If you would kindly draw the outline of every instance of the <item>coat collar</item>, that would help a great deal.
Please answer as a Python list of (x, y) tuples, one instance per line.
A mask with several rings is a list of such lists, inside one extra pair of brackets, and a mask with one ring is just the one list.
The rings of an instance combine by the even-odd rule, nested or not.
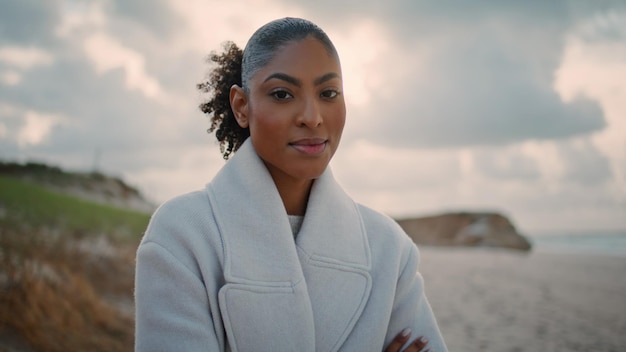
[[(310, 317), (315, 323), (316, 350), (333, 350), (340, 347), (359, 316), (369, 296), (372, 281), (369, 276), (370, 260), (370, 250), (358, 207), (336, 182), (329, 168), (315, 181), (310, 194), (305, 217), (296, 241), (294, 242), (286, 211), (272, 178), (263, 162), (256, 153), (251, 142), (247, 140), (207, 186), (207, 190), (216, 221), (224, 246), (224, 276), (227, 284), (252, 287), (251, 291), (257, 292), (259, 287), (281, 289), (298, 287), (303, 288), (302, 297), (293, 303), (293, 311), (301, 315), (303, 307), (309, 307)], [(254, 313), (232, 312), (236, 304), (221, 304), (226, 325), (231, 327), (229, 334), (236, 334), (236, 324), (246, 323), (234, 321), (239, 317)], [(330, 291), (335, 280), (339, 297), (332, 300), (340, 307), (330, 308), (335, 305), (317, 299)], [(329, 317), (338, 323), (331, 325), (323, 323)], [(229, 296), (220, 292), (221, 298), (226, 300)], [(307, 321), (306, 317), (299, 316), (300, 320)], [(305, 332), (293, 331), (300, 334)]]
[[(370, 253), (361, 218), (356, 204), (336, 182), (329, 168), (315, 181), (310, 194), (306, 214), (295, 244), (284, 206), (272, 178), (264, 164), (255, 151), (251, 142), (247, 140), (221, 170), (207, 187), (220, 231), (223, 235), (226, 253), (225, 273), (228, 279), (234, 280), (238, 278), (248, 280), (289, 281), (298, 279), (301, 272), (294, 261), (298, 260), (295, 245), (308, 254), (335, 260), (345, 265), (369, 270), (370, 260)], [(263, 272), (264, 265), (270, 268), (270, 272)]]

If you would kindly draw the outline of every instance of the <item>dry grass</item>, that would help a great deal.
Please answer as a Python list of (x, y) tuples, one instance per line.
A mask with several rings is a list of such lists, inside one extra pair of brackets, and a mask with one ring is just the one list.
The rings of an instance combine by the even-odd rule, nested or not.
[[(76, 233), (70, 234), (45, 228), (21, 229), (14, 226), (0, 226), (0, 330), (14, 335), (33, 351), (112, 351), (133, 350), (134, 332), (132, 296), (134, 273), (134, 254), (136, 243), (111, 243), (107, 238), (86, 236)], [(0, 340), (0, 352), (4, 348)]]

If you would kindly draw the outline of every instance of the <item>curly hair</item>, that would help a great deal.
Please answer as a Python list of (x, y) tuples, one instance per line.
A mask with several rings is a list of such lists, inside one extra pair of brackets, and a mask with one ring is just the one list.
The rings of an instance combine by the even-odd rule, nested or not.
[(234, 84), (242, 86), (241, 77), (243, 51), (234, 43), (230, 41), (223, 44), (224, 52), (220, 54), (212, 52), (207, 59), (207, 62), (218, 64), (210, 73), (207, 80), (196, 85), (200, 91), (211, 94), (212, 98), (202, 103), (199, 107), (201, 111), (211, 117), (211, 124), (208, 130), (209, 133), (215, 132), (216, 137), (220, 144), (220, 151), (226, 160), (237, 150), (250, 134), (248, 128), (243, 128), (238, 125), (230, 105), (230, 89)]
[(288, 44), (300, 41), (310, 36), (320, 41), (325, 47), (329, 54), (333, 56), (339, 61), (337, 52), (332, 42), (323, 30), (312, 22), (303, 19), (286, 17), (268, 23), (256, 30), (249, 40), (244, 50), (240, 50), (234, 42), (225, 42), (223, 53), (210, 52), (207, 62), (217, 64), (210, 73), (205, 81), (196, 85), (200, 91), (211, 94), (211, 98), (199, 106), (200, 110), (211, 117), (211, 125), (207, 132), (215, 132), (216, 137), (220, 144), (220, 150), (226, 160), (237, 150), (250, 135), (249, 128), (241, 128), (236, 120), (230, 105), (230, 90), (233, 85), (241, 86), (245, 93), (249, 95), (249, 81), (256, 72), (270, 62), (279, 50)]

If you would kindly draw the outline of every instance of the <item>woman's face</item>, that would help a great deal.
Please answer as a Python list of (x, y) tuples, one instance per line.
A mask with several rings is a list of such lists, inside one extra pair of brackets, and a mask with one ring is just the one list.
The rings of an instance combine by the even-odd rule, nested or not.
[(308, 38), (283, 47), (269, 63), (253, 75), (249, 83), (249, 95), (238, 102), (231, 100), (239, 125), (250, 128), (250, 137), (256, 151), (268, 168), (275, 182), (282, 180), (309, 180), (319, 177), (324, 171), (338, 147), (345, 122), (346, 109), (343, 94), (341, 71), (340, 64), (317, 39)]

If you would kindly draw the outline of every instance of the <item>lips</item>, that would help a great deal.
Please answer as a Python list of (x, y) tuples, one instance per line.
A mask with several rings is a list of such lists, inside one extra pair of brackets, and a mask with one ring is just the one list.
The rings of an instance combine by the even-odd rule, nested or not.
[(289, 145), (298, 151), (305, 154), (310, 155), (316, 155), (321, 153), (325, 150), (328, 140), (319, 138), (305, 138), (289, 143)]

